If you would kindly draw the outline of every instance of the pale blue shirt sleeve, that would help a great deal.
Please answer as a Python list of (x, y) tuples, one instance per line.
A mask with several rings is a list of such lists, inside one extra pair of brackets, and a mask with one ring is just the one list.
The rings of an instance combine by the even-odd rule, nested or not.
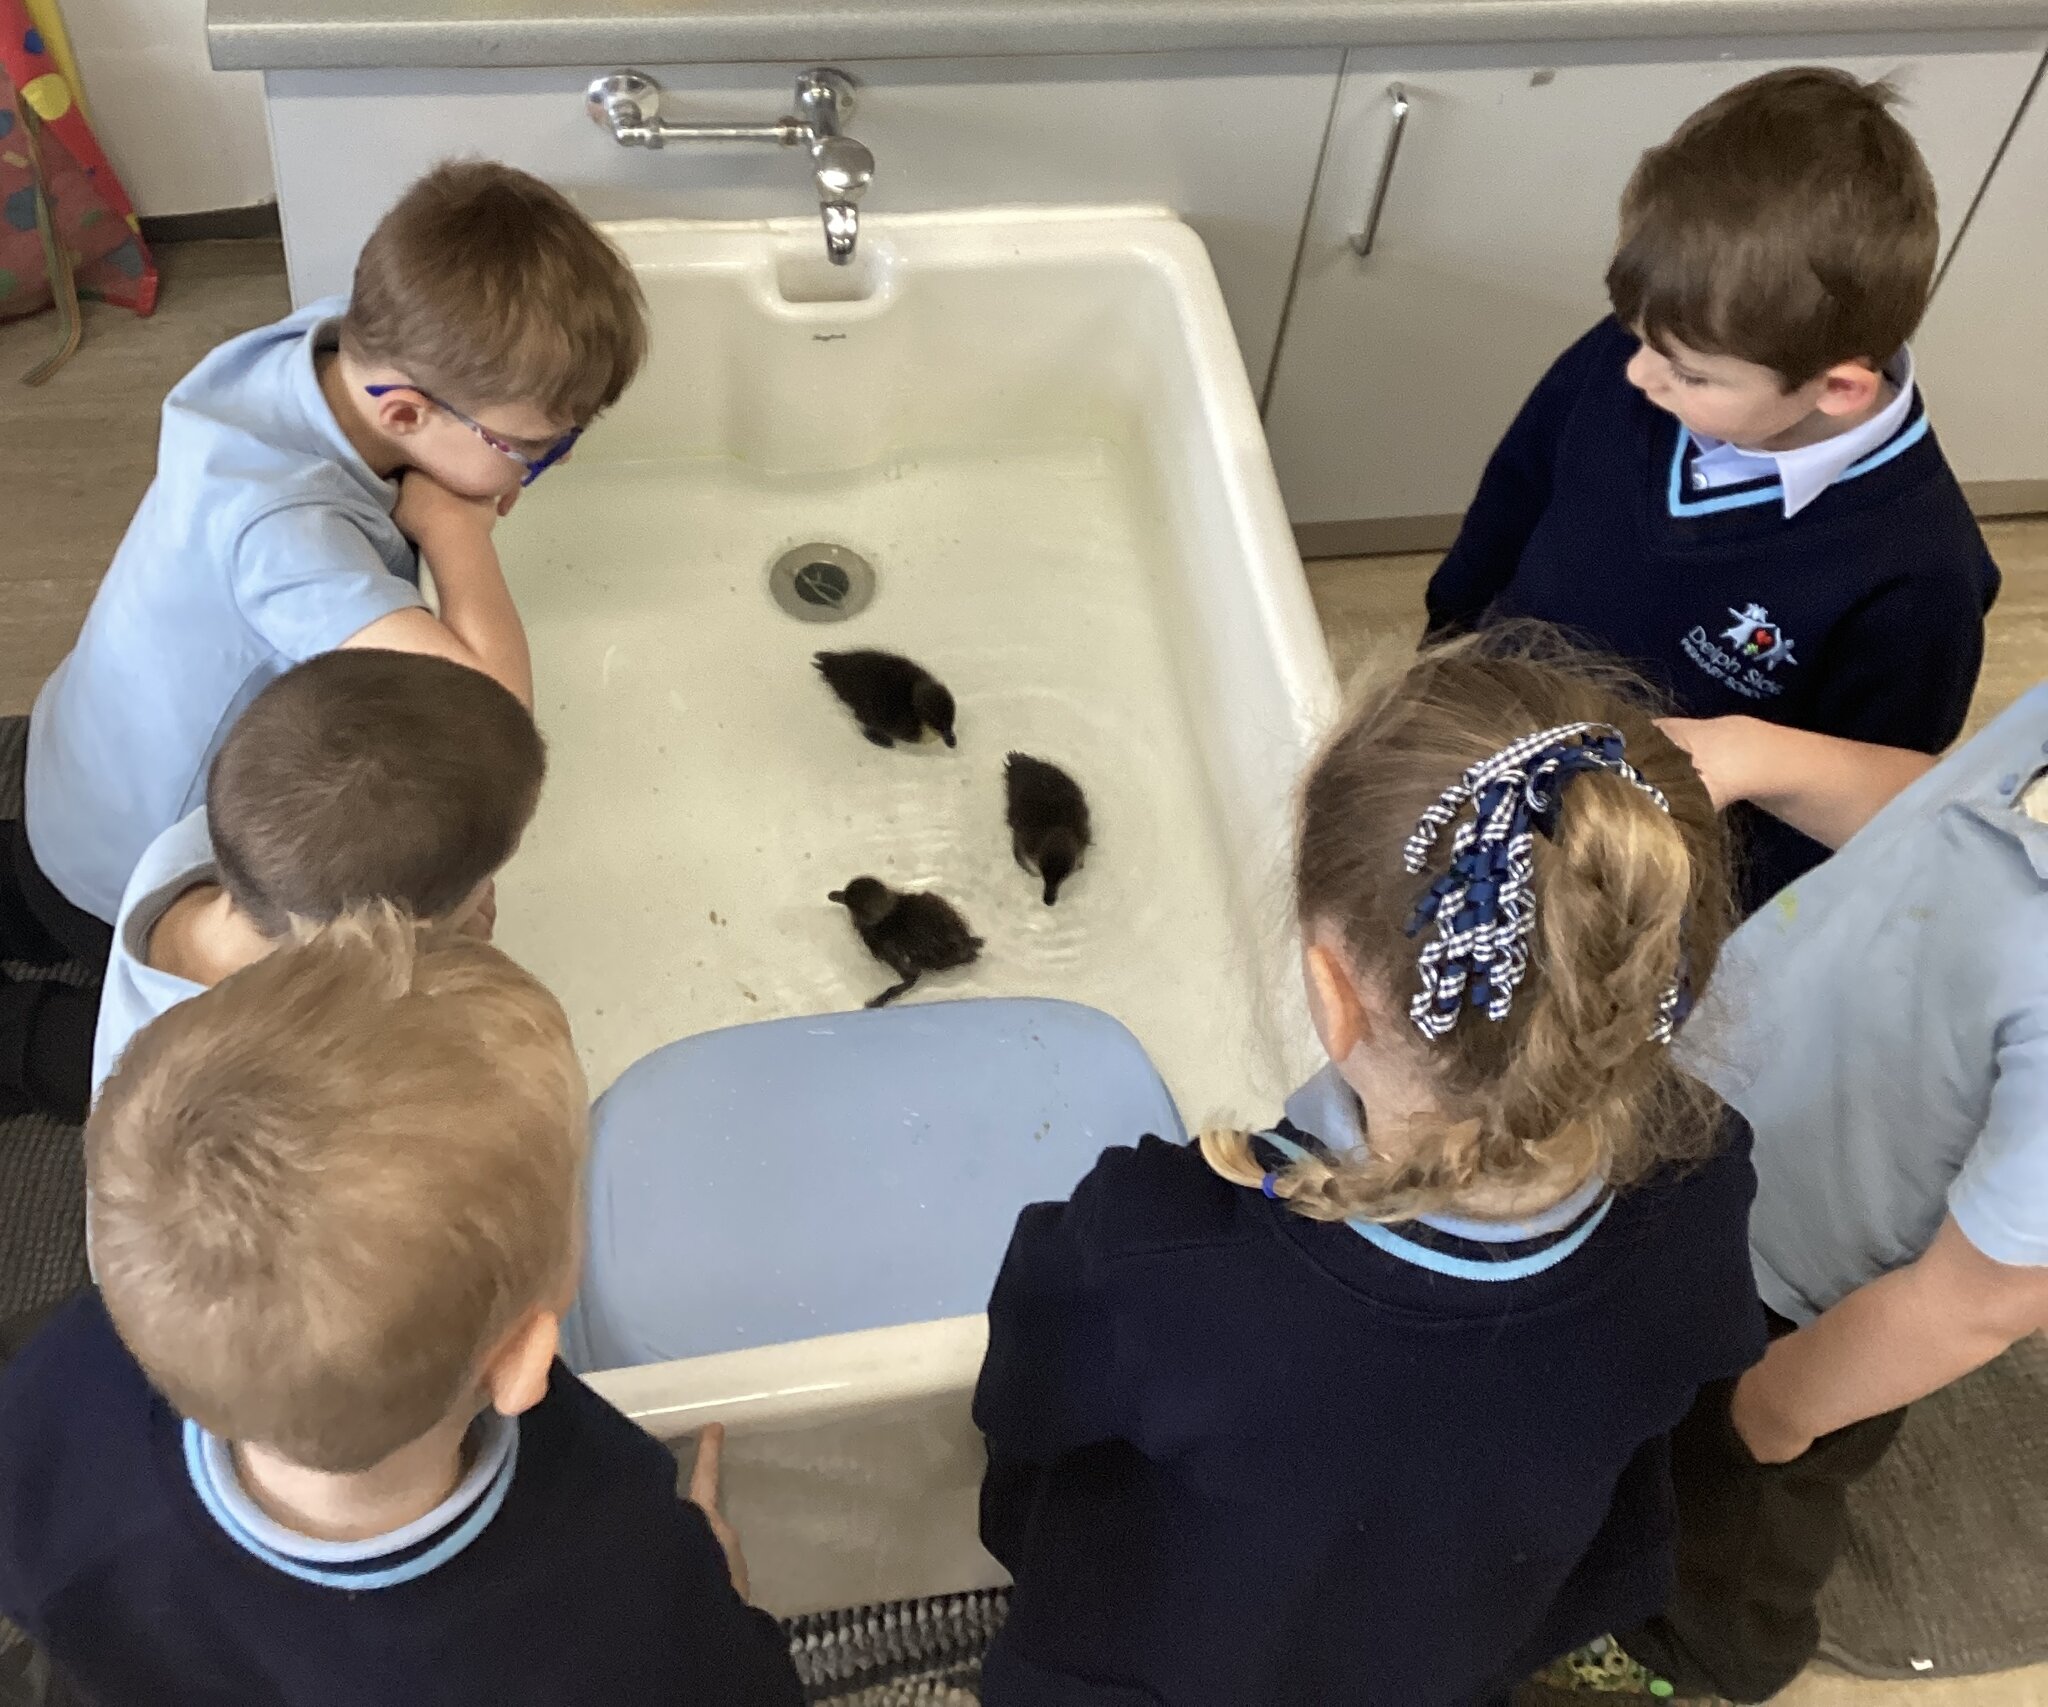
[(341, 507), (323, 504), (298, 504), (263, 515), (243, 532), (236, 553), (233, 588), (240, 612), (257, 634), (282, 657), (295, 663), (337, 648), (368, 625), (396, 611), (426, 605), (416, 585), (393, 572), (377, 548)]
[(110, 959), (104, 975), (92, 1060), (91, 1092), (94, 1101), (133, 1037), (164, 1011), (202, 992), (201, 985), (148, 964), (148, 934), (175, 896), (197, 882), (214, 879), (213, 851), (207, 814), (203, 805), (158, 836), (144, 852), (126, 889), (115, 921)]
[(1982, 1132), (1949, 1192), (1949, 1210), (1971, 1244), (1993, 1261), (2016, 1266), (2048, 1266), (2048, 1006), (2036, 1005), (2014, 1020), (1998, 1048), (1989, 1110)]

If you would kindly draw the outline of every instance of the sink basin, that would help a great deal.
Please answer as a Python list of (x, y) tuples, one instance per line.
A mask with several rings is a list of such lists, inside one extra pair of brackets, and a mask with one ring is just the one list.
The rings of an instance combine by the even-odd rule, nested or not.
[[(609, 228), (642, 279), (654, 334), (646, 372), (567, 464), (528, 492), (499, 542), (529, 632), (552, 771), (539, 817), (500, 883), (499, 941), (559, 992), (574, 1023), (595, 1093), (659, 1045), (721, 1027), (854, 1008), (891, 981), (825, 894), (859, 873), (948, 894), (987, 943), (974, 967), (928, 979), (907, 1000), (1046, 996), (1106, 1011), (1138, 1037), (1187, 1119), (1266, 1116), (1309, 1062), (1285, 901), (1291, 787), (1336, 696), (1230, 324), (1200, 241), (1162, 210), (1089, 210), (871, 218), (851, 267), (828, 266), (812, 219), (749, 224), (629, 223)], [(966, 1414), (983, 1328), (969, 1315), (595, 1374), (593, 1382), (664, 1438), (716, 1417), (729, 1424), (728, 1487), (762, 1602), (781, 1614), (970, 1587), (1000, 1578), (973, 1538), (979, 1443)], [(958, 749), (872, 747), (810, 666), (817, 649), (901, 650), (946, 680), (959, 702)], [(1011, 859), (1001, 774), (1012, 748), (1059, 762), (1089, 791), (1096, 845), (1053, 909)], [(769, 575), (798, 545), (830, 589), (873, 575), (872, 600), (844, 621), (800, 621)], [(729, 1108), (677, 1108), (673, 1143), (743, 1143)]]
[[(1174, 218), (1143, 212), (872, 219), (851, 267), (827, 265), (812, 220), (739, 225), (644, 222), (609, 227), (643, 280), (654, 334), (646, 371), (568, 464), (535, 485), (498, 537), (532, 643), (539, 719), (553, 754), (542, 810), (500, 886), (499, 941), (559, 993), (575, 1025), (594, 1094), (661, 1043), (736, 1022), (854, 1008), (892, 982), (826, 894), (860, 873), (948, 894), (987, 943), (977, 966), (928, 979), (910, 999), (1045, 995), (1106, 1009), (1138, 1035), (1189, 1117), (1265, 1110), (1288, 1085), (1292, 974), (1276, 957), (1290, 787), (1331, 685), (1328, 665), (1228, 322), (1199, 240)], [(906, 652), (940, 675), (959, 699), (959, 747), (872, 747), (809, 664), (815, 650), (869, 647)], [(1064, 765), (1089, 791), (1096, 847), (1052, 909), (1010, 858), (1002, 764), (1013, 747)], [(768, 572), (794, 545), (844, 546), (874, 567), (873, 602), (843, 622), (796, 621), (771, 596)]]

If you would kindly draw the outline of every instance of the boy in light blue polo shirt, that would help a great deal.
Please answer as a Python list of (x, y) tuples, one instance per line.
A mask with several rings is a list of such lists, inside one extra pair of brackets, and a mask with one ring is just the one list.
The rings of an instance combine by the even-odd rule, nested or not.
[[(200, 802), (208, 763), (238, 716), (268, 681), (296, 662), (342, 646), (435, 653), (486, 673), (531, 703), (526, 639), (501, 574), (490, 532), (522, 487), (566, 453), (583, 427), (625, 389), (645, 350), (644, 312), (630, 269), (599, 233), (548, 185), (506, 167), (473, 161), (438, 168), (406, 193), (365, 244), (349, 301), (323, 301), (220, 347), (174, 388), (165, 402), (157, 472), (71, 652), (38, 695), (28, 738), (25, 820), (0, 830), (0, 958), (62, 957), (105, 963), (109, 922), (145, 847)], [(25, 1035), (33, 1018), (0, 1002), (0, 1030)], [(418, 584), (420, 556), (433, 573), (439, 615), (429, 611)], [(10, 1050), (0, 1037), (0, 1104), (5, 1101)]]
[(1734, 717), (1665, 725), (1691, 752), (1717, 801), (1747, 800), (1839, 851), (1758, 912), (1731, 939), (1686, 1040), (1693, 1067), (1752, 1124), (1759, 1186), (1750, 1234), (1756, 1279), (1779, 1333), (1765, 1359), (1737, 1382), (1709, 1390), (1674, 1440), (1681, 1529), (1678, 1591), (1662, 1620), (1622, 1637), (1622, 1650), (1678, 1690), (1747, 1702), (1769, 1699), (1801, 1670), (1818, 1646), (1817, 1598), (1846, 1537), (1846, 1492), (1886, 1451), (1909, 1406), (2048, 1326), (2048, 682), (1942, 761)]
[(325, 923), (367, 901), (393, 901), (416, 919), (452, 921), (487, 935), (492, 921), (491, 879), (513, 853), (538, 801), (545, 765), (543, 742), (527, 709), (488, 676), (440, 657), (375, 649), (348, 649), (318, 656), (270, 682), (239, 719), (209, 769), (206, 803), (156, 838), (139, 861), (119, 910), (91, 1065), (94, 1097), (133, 1037), (159, 1015), (270, 953), (302, 926)]

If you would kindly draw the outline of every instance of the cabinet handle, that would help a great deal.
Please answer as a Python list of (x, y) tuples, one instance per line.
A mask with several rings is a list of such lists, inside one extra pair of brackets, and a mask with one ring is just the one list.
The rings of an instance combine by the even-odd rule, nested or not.
[(1371, 202), (1362, 229), (1349, 237), (1350, 246), (1359, 257), (1369, 256), (1373, 249), (1400, 149), (1411, 104), (1402, 83), (1389, 85), (1387, 92), (1390, 103), (1390, 125)]

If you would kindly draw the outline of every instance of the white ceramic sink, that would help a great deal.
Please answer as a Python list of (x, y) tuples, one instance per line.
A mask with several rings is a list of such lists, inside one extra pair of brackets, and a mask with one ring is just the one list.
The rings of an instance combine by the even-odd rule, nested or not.
[[(501, 885), (501, 941), (562, 995), (598, 1093), (631, 1061), (672, 1038), (751, 1019), (852, 1008), (890, 982), (825, 893), (860, 872), (949, 893), (989, 944), (977, 968), (929, 981), (918, 996), (1055, 995), (1108, 1009), (1139, 1035), (1189, 1117), (1266, 1106), (1286, 1078), (1272, 1014), (1260, 1003), (1291, 779), (1330, 675), (1227, 320), (1198, 239), (1167, 216), (999, 214), (869, 221), (853, 267), (829, 267), (812, 222), (741, 226), (649, 222), (611, 227), (641, 275), (654, 328), (647, 370), (569, 464), (536, 484), (499, 537), (532, 640), (539, 716), (554, 757), (541, 814)], [(960, 698), (960, 747), (884, 751), (867, 744), (808, 664), (817, 648), (901, 649), (936, 670)], [(1088, 866), (1050, 910), (1011, 862), (1003, 819), (1002, 759), (1015, 746), (1064, 763), (1090, 792), (1098, 842)], [(770, 600), (767, 568), (787, 547), (814, 540), (843, 541), (875, 564), (879, 591), (865, 614), (835, 625), (800, 624)]]
[[(930, 981), (916, 996), (1051, 995), (1108, 1009), (1152, 1054), (1187, 1119), (1268, 1114), (1305, 1060), (1283, 891), (1292, 784), (1334, 696), (1330, 671), (1227, 317), (1200, 241), (1170, 214), (1140, 209), (982, 213), (866, 220), (853, 266), (827, 266), (813, 219), (738, 226), (651, 222), (611, 227), (647, 292), (654, 338), (646, 372), (568, 464), (533, 487), (499, 537), (527, 626), (553, 767), (539, 817), (500, 886), (499, 941), (562, 995), (597, 1091), (652, 1047), (721, 1025), (854, 1007), (889, 981), (825, 893), (861, 872), (950, 894), (988, 944), (977, 967)], [(780, 1612), (968, 1586), (977, 1446), (964, 1418), (979, 1322), (884, 1328), (846, 1345), (763, 1348), (599, 1378), (660, 1433), (718, 1415), (734, 1425), (730, 1479), (763, 1599)], [(948, 681), (959, 701), (959, 748), (882, 751), (866, 743), (808, 664), (819, 647), (906, 651)], [(1065, 764), (1090, 791), (1097, 847), (1052, 910), (1010, 861), (1001, 762), (1013, 747)], [(866, 612), (836, 625), (801, 624), (770, 598), (768, 565), (804, 541), (841, 542), (874, 563), (879, 590)]]

